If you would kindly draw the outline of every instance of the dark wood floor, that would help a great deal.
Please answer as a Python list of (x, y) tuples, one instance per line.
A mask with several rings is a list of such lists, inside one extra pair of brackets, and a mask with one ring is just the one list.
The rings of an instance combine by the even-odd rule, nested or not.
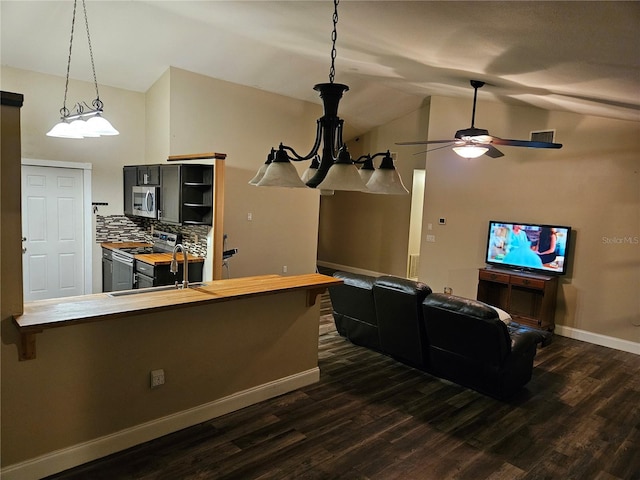
[(337, 335), (328, 315), (321, 319), (319, 347), (320, 382), (274, 399), (235, 412), (55, 476), (50, 479), (414, 479), (555, 479), (640, 479), (640, 356), (561, 337), (537, 353), (532, 381), (510, 402), (501, 402), (405, 366), (385, 356), (354, 345)]

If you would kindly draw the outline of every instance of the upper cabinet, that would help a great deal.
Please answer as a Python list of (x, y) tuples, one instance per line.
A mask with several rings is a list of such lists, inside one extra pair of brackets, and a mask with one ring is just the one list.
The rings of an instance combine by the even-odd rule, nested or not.
[(141, 166), (137, 166), (137, 185), (142, 186), (156, 186), (160, 185), (160, 165), (143, 165)]
[(213, 211), (213, 166), (198, 164), (177, 164), (173, 165), (162, 165), (160, 173), (160, 203), (161, 207), (160, 218), (161, 222), (188, 225), (212, 225)]
[[(183, 225), (212, 225), (214, 201), (214, 169), (213, 165), (195, 164), (169, 164), (165, 165), (150, 165), (128, 166), (123, 167), (124, 195), (124, 214), (129, 215), (134, 215), (133, 209), (132, 190), (134, 186), (158, 186), (158, 220), (164, 223)], [(140, 181), (145, 179), (148, 183), (144, 184)]]
[(123, 189), (124, 195), (123, 202), (124, 200), (124, 215), (133, 215), (133, 204), (132, 191), (133, 187), (137, 185), (137, 166), (124, 166), (123, 169), (123, 177), (124, 185)]

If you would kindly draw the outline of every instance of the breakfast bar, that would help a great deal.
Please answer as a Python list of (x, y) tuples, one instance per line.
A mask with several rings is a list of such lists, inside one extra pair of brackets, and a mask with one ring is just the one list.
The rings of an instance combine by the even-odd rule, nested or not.
[[(3, 471), (10, 478), (37, 478), (153, 439), (317, 382), (320, 377), (318, 362), (318, 340), (320, 304), (316, 296), (342, 280), (312, 273), (292, 276), (266, 275), (210, 281), (179, 289), (168, 286), (87, 295), (24, 303), (24, 313), (3, 323), (3, 407), (16, 414), (3, 416), (3, 434), (12, 440), (4, 445), (8, 466)], [(153, 372), (162, 371), (163, 382), (159, 385), (152, 381)], [(41, 429), (45, 423), (47, 427), (45, 435)]]
[(306, 306), (313, 306), (317, 295), (322, 293), (329, 286), (341, 281), (318, 273), (286, 277), (275, 275), (267, 275), (215, 281), (195, 284), (192, 288), (152, 288), (114, 293), (105, 293), (37, 301), (24, 304), (24, 313), (13, 319), (21, 334), (20, 360), (28, 360), (36, 357), (35, 335), (43, 330), (90, 322), (103, 321), (130, 315), (176, 309), (237, 299), (300, 290), (306, 291)]

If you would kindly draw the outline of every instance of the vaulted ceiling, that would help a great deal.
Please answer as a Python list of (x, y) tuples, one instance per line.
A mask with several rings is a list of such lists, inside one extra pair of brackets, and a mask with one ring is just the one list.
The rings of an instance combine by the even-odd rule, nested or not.
[[(360, 133), (417, 109), (431, 95), (462, 96), (472, 101), (471, 78), (487, 82), (478, 98), (636, 121), (640, 121), (640, 2), (471, 1), (341, 1), (339, 8), (335, 81), (351, 86), (341, 103), (340, 114), (349, 123), (353, 133)], [(86, 4), (98, 83), (143, 92), (170, 66), (320, 104), (314, 85), (329, 81), (333, 5), (331, 1), (191, 1), (151, 0), (107, 1), (87, 0)], [(66, 73), (73, 1), (0, 1), (2, 65), (62, 76)], [(70, 77), (92, 82), (81, 4), (79, 0)]]

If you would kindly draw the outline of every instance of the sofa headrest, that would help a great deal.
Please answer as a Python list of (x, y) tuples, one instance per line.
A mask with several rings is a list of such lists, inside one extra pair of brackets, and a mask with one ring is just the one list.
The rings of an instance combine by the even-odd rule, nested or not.
[(498, 314), (496, 310), (484, 303), (471, 299), (440, 293), (433, 293), (424, 300), (423, 305), (430, 307), (443, 309), (465, 315), (487, 320), (492, 319), (498, 319)]
[(427, 284), (399, 277), (391, 276), (380, 276), (375, 281), (375, 287), (379, 287), (393, 290), (402, 293), (424, 297), (432, 293), (431, 289)]
[(368, 289), (371, 290), (376, 279), (376, 277), (360, 274), (342, 271), (334, 272), (333, 277), (341, 279), (345, 285)]

